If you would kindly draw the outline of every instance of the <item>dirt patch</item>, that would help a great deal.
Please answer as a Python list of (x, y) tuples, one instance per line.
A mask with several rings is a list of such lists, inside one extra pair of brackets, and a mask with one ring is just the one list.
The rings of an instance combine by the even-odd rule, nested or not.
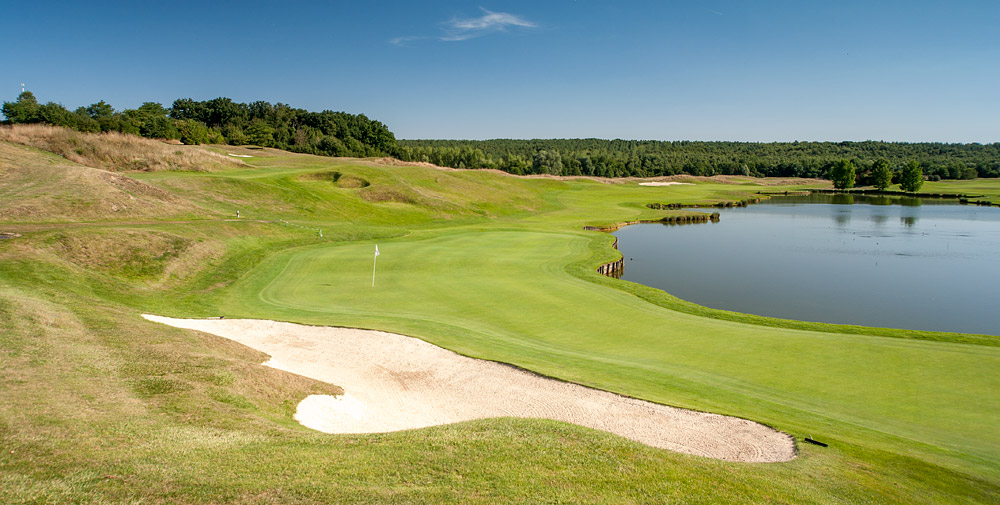
[(730, 461), (763, 462), (789, 461), (797, 455), (792, 437), (752, 421), (654, 404), (543, 377), (503, 364), (465, 357), (414, 338), (383, 332), (342, 328), (307, 326), (263, 320), (185, 320), (146, 315), (146, 319), (177, 327), (207, 332), (230, 339), (270, 355), (269, 366), (343, 387), (343, 396), (312, 395), (299, 404), (295, 418), (305, 426), (329, 433), (370, 433), (396, 431), (495, 417), (547, 418), (606, 431), (655, 447)]
[(21, 235), (17, 233), (9, 232), (0, 232), (0, 240), (6, 240), (21, 237)]

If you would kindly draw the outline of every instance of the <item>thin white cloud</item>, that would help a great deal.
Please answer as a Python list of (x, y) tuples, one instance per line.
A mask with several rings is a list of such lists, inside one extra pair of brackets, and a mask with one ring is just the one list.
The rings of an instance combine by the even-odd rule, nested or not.
[(390, 39), (390, 43), (396, 45), (404, 45), (408, 42), (412, 41), (432, 38), (437, 40), (450, 42), (467, 40), (498, 32), (505, 32), (512, 28), (519, 28), (523, 29), (538, 28), (537, 24), (512, 14), (501, 12), (493, 12), (481, 7), (484, 15), (474, 18), (454, 18), (443, 24), (444, 34), (436, 37), (418, 36), (407, 36)]
[(429, 37), (423, 36), (402, 36), (390, 39), (389, 42), (394, 45), (400, 45), (398, 46), (406, 45), (406, 43), (419, 40), (427, 39)]

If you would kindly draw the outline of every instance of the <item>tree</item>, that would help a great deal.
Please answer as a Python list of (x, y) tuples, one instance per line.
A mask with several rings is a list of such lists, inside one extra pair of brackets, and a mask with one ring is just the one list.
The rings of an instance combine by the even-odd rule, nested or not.
[(274, 143), (273, 133), (274, 129), (262, 119), (254, 119), (250, 125), (246, 130), (246, 134), (249, 142), (258, 146), (269, 147)]
[(907, 192), (917, 192), (923, 184), (923, 173), (920, 165), (916, 160), (911, 160), (903, 168), (900, 178), (900, 189)]
[(13, 123), (24, 123), (41, 122), (39, 111), (40, 107), (34, 95), (29, 91), (24, 91), (18, 97), (17, 102), (3, 102), (2, 111), (7, 120)]
[(122, 116), (123, 120), (131, 125), (142, 137), (153, 138), (178, 139), (179, 134), (173, 120), (167, 117), (169, 111), (160, 104), (155, 102), (145, 102), (137, 109), (130, 109), (123, 111)]
[(242, 127), (232, 123), (228, 123), (221, 127), (221, 132), (227, 143), (231, 145), (244, 145), (250, 142), (242, 128)]
[(85, 110), (90, 117), (96, 120), (113, 117), (114, 113), (114, 108), (102, 100), (98, 102), (87, 106)]
[(855, 183), (855, 167), (849, 160), (841, 159), (834, 164), (830, 172), (830, 178), (832, 181), (835, 188), (843, 190), (854, 187)]
[(554, 175), (560, 175), (563, 168), (563, 164), (561, 159), (561, 155), (558, 150), (540, 150), (535, 155), (533, 159), (533, 168), (535, 173), (542, 173)]
[(181, 142), (187, 145), (196, 145), (209, 142), (209, 130), (204, 124), (194, 120), (188, 119), (183, 120), (176, 120), (176, 126), (178, 130)]
[(879, 190), (884, 190), (888, 188), (891, 183), (892, 173), (888, 162), (884, 159), (879, 159), (874, 162), (872, 169), (872, 185), (876, 187)]

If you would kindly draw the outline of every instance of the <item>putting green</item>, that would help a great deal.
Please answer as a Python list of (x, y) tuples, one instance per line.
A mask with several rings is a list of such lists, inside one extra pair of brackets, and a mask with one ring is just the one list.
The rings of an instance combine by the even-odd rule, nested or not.
[[(799, 436), (819, 432), (847, 443), (862, 438), (961, 466), (996, 472), (1000, 456), (1000, 433), (995, 426), (1000, 399), (994, 392), (1000, 387), (1000, 347), (783, 329), (699, 317), (658, 307), (622, 291), (596, 285), (568, 274), (565, 265), (588, 258), (593, 234), (493, 228), (419, 232), (402, 239), (381, 242), (374, 289), (371, 285), (374, 248), (372, 242), (304, 248), (273, 257), (236, 285), (227, 304), (233, 312), (311, 323), (375, 328), (413, 335), (465, 354), (510, 363), (545, 374), (653, 401), (735, 415), (768, 423)], [(679, 268), (711, 268), (682, 264)]]

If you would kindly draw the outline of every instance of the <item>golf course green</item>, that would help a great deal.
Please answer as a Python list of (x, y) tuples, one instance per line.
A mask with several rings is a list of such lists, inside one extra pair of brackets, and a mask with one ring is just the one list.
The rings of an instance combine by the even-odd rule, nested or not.
[[(485, 171), (464, 171), (223, 147), (199, 148), (250, 155), (242, 166), (213, 172), (169, 171), (125, 174), (152, 190), (130, 192), (137, 204), (159, 198), (148, 215), (25, 214), (17, 196), (19, 188), (48, 184), (31, 176), (53, 164), (85, 175), (89, 169), (33, 149), (2, 142), (4, 166), (36, 167), (0, 180), (0, 231), (20, 235), (0, 242), (0, 400), (11, 406), (0, 415), (0, 501), (7, 503), (103, 502), (184, 503), (352, 502), (557, 503), (995, 503), (1000, 493), (1000, 339), (995, 337), (808, 323), (744, 315), (694, 306), (659, 290), (598, 275), (596, 266), (619, 257), (610, 235), (584, 226), (609, 226), (697, 210), (652, 210), (646, 203), (710, 204), (756, 197), (757, 192), (828, 186), (825, 181), (688, 178), (689, 185), (647, 187), (634, 180), (527, 178)], [(263, 356), (222, 339), (145, 322), (141, 312), (177, 317), (241, 317), (383, 330), (413, 336), (465, 355), (508, 363), (537, 373), (645, 400), (750, 419), (791, 434), (799, 445), (799, 457), (787, 463), (728, 463), (652, 449), (606, 433), (544, 420), (493, 419), (391, 434), (322, 436), (291, 421), (295, 403), (306, 395), (337, 388), (259, 366)], [(1000, 195), (997, 181), (974, 180), (976, 194)], [(100, 195), (74, 203), (78, 208), (103, 209)], [(675, 265), (712, 274), (712, 264)], [(828, 448), (805, 444), (806, 436), (828, 443)], [(948, 191), (962, 191), (962, 182), (948, 181)]]

